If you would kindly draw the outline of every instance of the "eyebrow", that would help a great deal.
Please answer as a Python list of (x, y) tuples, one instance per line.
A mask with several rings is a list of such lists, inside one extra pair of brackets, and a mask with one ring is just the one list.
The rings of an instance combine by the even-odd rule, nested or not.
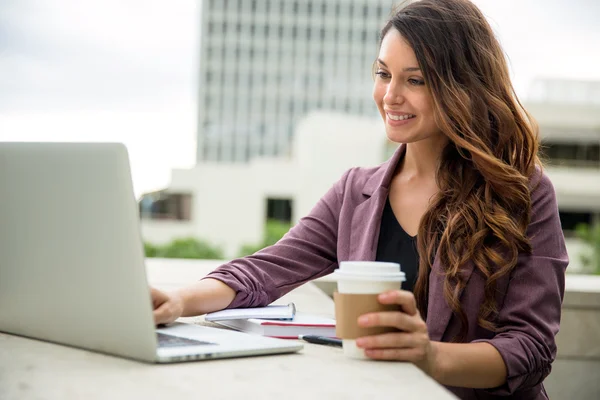
[[(408, 67), (403, 69), (404, 72), (409, 72), (420, 71), (420, 68), (418, 67)], [(384, 67), (389, 68), (382, 60), (378, 58), (377, 61), (379, 63), (384, 66)]]

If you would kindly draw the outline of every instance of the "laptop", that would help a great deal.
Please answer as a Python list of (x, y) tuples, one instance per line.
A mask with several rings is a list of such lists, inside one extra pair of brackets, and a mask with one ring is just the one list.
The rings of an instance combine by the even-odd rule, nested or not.
[(144, 253), (139, 224), (139, 213), (133, 190), (128, 153), (124, 145), (116, 143), (7, 143), (0, 143), (0, 189), (2, 193), (0, 204), (0, 331), (13, 334), (142, 361), (162, 363), (296, 352), (303, 348), (302, 343), (192, 324), (174, 323), (156, 330), (144, 262)]

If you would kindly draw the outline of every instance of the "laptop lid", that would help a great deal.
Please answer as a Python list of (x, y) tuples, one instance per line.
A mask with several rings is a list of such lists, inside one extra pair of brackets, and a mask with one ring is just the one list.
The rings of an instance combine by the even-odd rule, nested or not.
[(156, 356), (156, 340), (150, 296), (145, 273), (143, 248), (138, 219), (138, 209), (133, 191), (127, 149), (121, 144), (93, 143), (0, 143), (0, 187), (3, 193), (0, 212), (0, 331), (153, 362)]

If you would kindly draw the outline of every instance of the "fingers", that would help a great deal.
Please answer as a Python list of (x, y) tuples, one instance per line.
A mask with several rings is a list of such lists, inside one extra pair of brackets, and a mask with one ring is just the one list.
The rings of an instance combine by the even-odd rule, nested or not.
[(415, 363), (423, 362), (428, 356), (428, 350), (431, 346), (426, 323), (422, 318), (416, 306), (415, 298), (412, 292), (400, 290), (396, 290), (379, 294), (378, 299), (381, 304), (400, 304), (402, 311), (379, 312), (366, 314), (359, 317), (358, 324), (363, 327), (385, 326), (397, 328), (402, 332), (396, 332), (364, 337), (355, 339), (357, 346), (364, 349), (367, 357), (378, 360), (390, 360), (409, 361)]
[(410, 315), (414, 315), (418, 313), (418, 310), (416, 305), (416, 301), (413, 293), (409, 291), (401, 290), (395, 290), (391, 291), (385, 292), (378, 296), (379, 302), (383, 304), (399, 304), (404, 312)]
[(415, 334), (401, 332), (399, 333), (389, 333), (377, 335), (362, 337), (356, 339), (356, 345), (361, 348), (369, 349), (380, 348), (406, 348), (413, 347), (419, 344)]
[[(356, 338), (356, 344), (357, 346), (366, 350), (382, 350), (395, 349), (399, 350), (420, 349), (424, 350), (421, 352), (417, 351), (411, 354), (417, 357), (416, 360), (419, 360), (421, 355), (424, 354), (429, 342), (429, 336), (425, 333), (390, 333), (385, 334)], [(382, 356), (384, 359), (389, 356), (389, 352)], [(373, 354), (378, 354), (380, 353), (374, 352)]]
[(153, 313), (154, 321), (156, 325), (169, 323), (168, 312), (167, 307), (164, 305), (154, 310)]
[(426, 352), (427, 344), (429, 340), (426, 334), (392, 333), (359, 338), (355, 341), (358, 347), (365, 349), (365, 355), (370, 358), (380, 360), (395, 360), (415, 362), (421, 362), (426, 356)]
[(175, 310), (171, 302), (165, 302), (159, 307), (154, 310), (153, 313), (154, 320), (156, 325), (161, 324), (167, 324), (177, 319), (179, 315), (176, 315)]
[(377, 360), (390, 360), (407, 361), (415, 363), (423, 360), (426, 356), (425, 352), (423, 348), (408, 348), (404, 349), (400, 348), (390, 348), (388, 349), (365, 349), (365, 355), (370, 358)]
[(150, 286), (150, 291), (152, 300), (153, 308), (157, 308), (166, 301), (167, 301), (168, 297), (165, 293), (155, 288), (151, 287)]
[(179, 317), (175, 314), (175, 306), (166, 293), (159, 290), (151, 287), (151, 292), (153, 308), (153, 317), (156, 325), (161, 324), (166, 324), (172, 322)]
[(420, 316), (419, 314), (415, 315), (409, 315), (403, 312), (393, 311), (388, 312), (382, 312), (365, 314), (359, 317), (358, 322), (359, 326), (364, 327), (383, 326), (394, 327), (406, 332), (426, 332), (427, 330), (426, 324)]

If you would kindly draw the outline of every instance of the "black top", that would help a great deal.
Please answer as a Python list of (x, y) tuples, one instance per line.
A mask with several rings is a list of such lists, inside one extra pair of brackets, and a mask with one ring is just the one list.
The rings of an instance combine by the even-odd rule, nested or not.
[(402, 285), (402, 289), (412, 291), (418, 275), (418, 263), (417, 238), (409, 235), (401, 226), (395, 216), (388, 197), (383, 211), (376, 257), (376, 261), (396, 262), (400, 264), (401, 269), (406, 275), (406, 280)]

